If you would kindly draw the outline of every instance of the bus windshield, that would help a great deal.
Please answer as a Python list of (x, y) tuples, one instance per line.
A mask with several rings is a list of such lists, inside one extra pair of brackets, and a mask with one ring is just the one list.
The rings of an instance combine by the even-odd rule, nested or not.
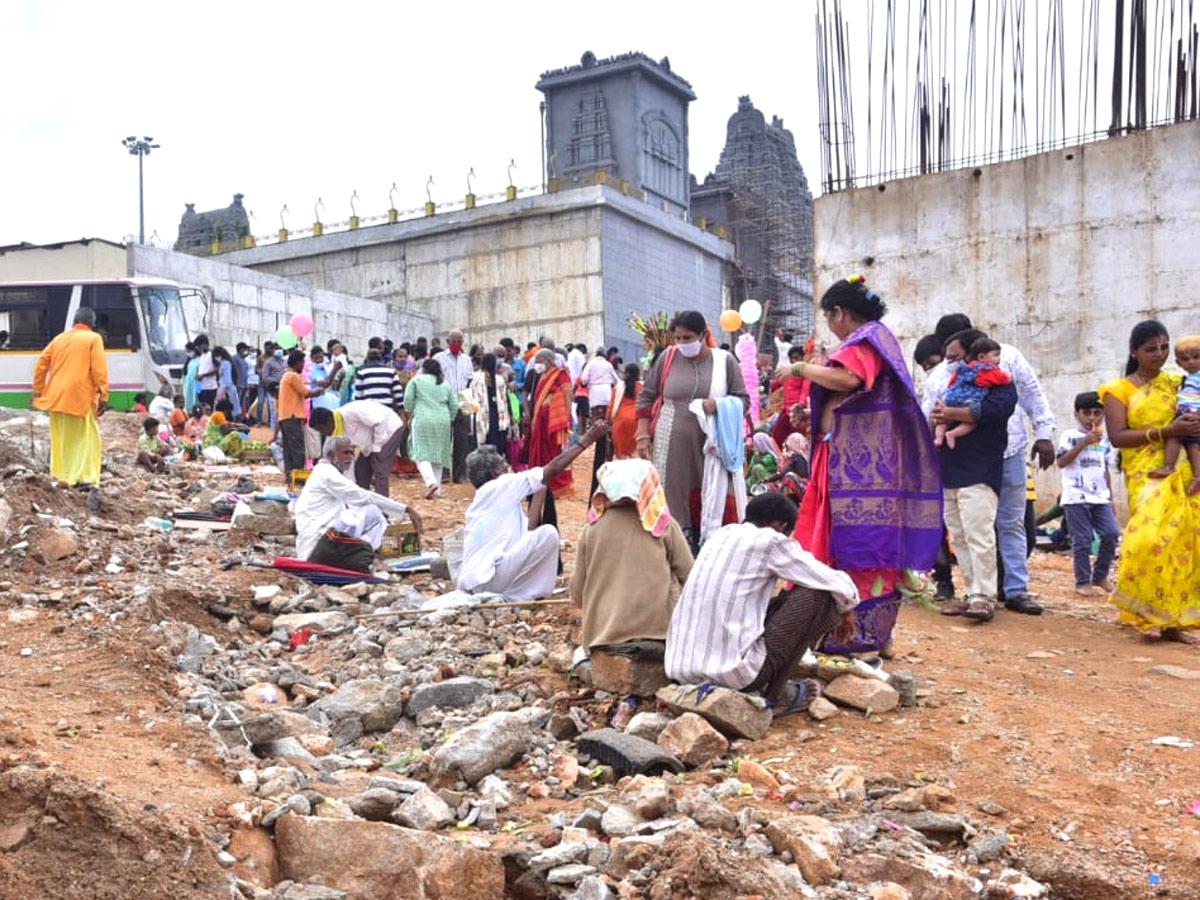
[(173, 287), (161, 286), (157, 287), (139, 287), (138, 292), (144, 317), (149, 352), (153, 362), (159, 365), (186, 363), (185, 345), (188, 339), (183, 307), (179, 290)]

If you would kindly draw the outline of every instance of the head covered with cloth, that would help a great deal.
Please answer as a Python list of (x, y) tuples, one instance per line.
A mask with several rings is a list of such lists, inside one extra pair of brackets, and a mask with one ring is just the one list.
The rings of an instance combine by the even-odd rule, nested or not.
[(642, 528), (656, 538), (661, 538), (672, 521), (658, 472), (650, 461), (639, 459), (622, 459), (611, 461), (603, 465), (598, 472), (598, 488), (592, 499), (588, 513), (588, 523), (594, 523), (613, 505), (624, 502), (635, 504)]

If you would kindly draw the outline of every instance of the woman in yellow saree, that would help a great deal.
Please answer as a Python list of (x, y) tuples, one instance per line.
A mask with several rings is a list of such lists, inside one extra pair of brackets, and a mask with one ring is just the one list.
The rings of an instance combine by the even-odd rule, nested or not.
[(1194, 632), (1200, 628), (1200, 497), (1187, 495), (1185, 490), (1193, 475), (1182, 459), (1175, 473), (1165, 479), (1150, 479), (1149, 474), (1163, 464), (1165, 438), (1200, 435), (1200, 419), (1187, 416), (1175, 420), (1175, 398), (1182, 376), (1162, 371), (1171, 349), (1166, 327), (1155, 321), (1144, 321), (1135, 326), (1129, 340), (1130, 353), (1125, 376), (1100, 387), (1109, 439), (1120, 450), (1130, 506), (1130, 519), (1124, 532), (1117, 585), (1110, 602), (1121, 610), (1120, 623), (1134, 625), (1146, 633), (1185, 643), (1200, 643)]

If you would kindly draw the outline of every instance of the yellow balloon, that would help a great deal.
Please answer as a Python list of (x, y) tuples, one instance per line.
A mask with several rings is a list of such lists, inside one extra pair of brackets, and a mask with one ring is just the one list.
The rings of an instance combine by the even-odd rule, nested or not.
[(724, 311), (721, 315), (719, 321), (721, 326), (724, 331), (732, 333), (738, 331), (742, 327), (743, 321), (742, 317), (737, 310), (730, 309)]

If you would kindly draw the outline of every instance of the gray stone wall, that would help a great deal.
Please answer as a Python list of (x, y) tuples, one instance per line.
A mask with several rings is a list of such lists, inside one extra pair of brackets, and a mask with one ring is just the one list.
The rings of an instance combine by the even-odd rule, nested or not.
[(144, 245), (130, 245), (127, 249), (127, 275), (165, 278), (177, 282), (182, 287), (203, 289), (206, 302), (196, 298), (185, 301), (185, 312), (191, 334), (208, 333), (215, 342), (231, 347), (239, 340), (260, 345), (299, 312), (311, 315), (315, 324), (314, 339), (323, 343), (333, 337), (343, 340), (354, 359), (364, 357), (368, 338), (374, 335), (432, 335), (434, 323), (428, 318), (379, 299), (369, 299), (314, 287), (302, 281), (229, 264), (219, 258), (205, 258)]
[(671, 313), (686, 309), (696, 309), (703, 313), (715, 329), (727, 292), (724, 260), (666, 233), (649, 231), (643, 224), (619, 211), (605, 210), (603, 235), (604, 313), (608, 344), (617, 346), (626, 362), (639, 360), (644, 353), (640, 338), (628, 324), (629, 314), (634, 313), (644, 316), (660, 310)]

